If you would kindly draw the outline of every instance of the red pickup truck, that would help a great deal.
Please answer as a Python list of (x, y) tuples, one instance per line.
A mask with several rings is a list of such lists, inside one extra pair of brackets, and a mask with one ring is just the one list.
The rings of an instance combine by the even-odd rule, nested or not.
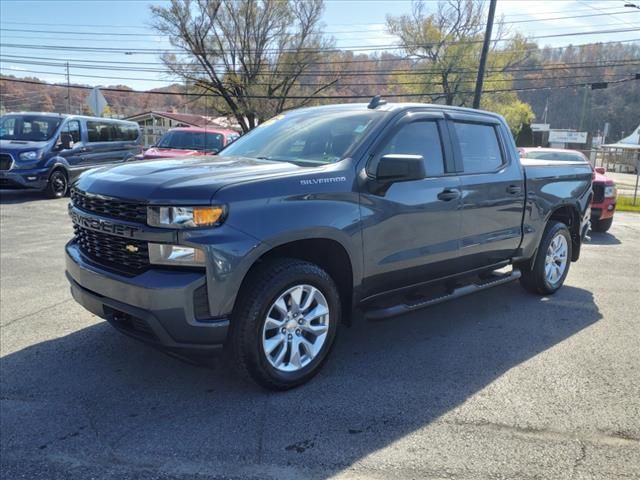
[(193, 127), (182, 127), (172, 129), (165, 133), (156, 144), (147, 149), (138, 159), (146, 159), (173, 158), (187, 156), (195, 156), (216, 154), (223, 148), (237, 139), (240, 135), (236, 131), (225, 129), (217, 129)]
[[(593, 199), (591, 205), (591, 227), (593, 231), (600, 232), (606, 232), (611, 227), (616, 206), (617, 196), (617, 192), (615, 182), (610, 178), (605, 175), (605, 169), (602, 167), (595, 167), (592, 186), (593, 190)], [(573, 162), (585, 162), (590, 163), (586, 156), (580, 152), (575, 150), (546, 148), (541, 148), (519, 148), (521, 158), (544, 160), (551, 160)]]

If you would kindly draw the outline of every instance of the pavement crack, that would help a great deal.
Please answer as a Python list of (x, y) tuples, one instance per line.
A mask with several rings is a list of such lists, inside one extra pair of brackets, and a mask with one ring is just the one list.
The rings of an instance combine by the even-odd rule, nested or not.
[(38, 310), (11, 320), (3, 324), (0, 324), (0, 327), (5, 328), (11, 325), (16, 322), (38, 314), (43, 312), (49, 309), (54, 308), (61, 305), (73, 300), (69, 298), (60, 302), (54, 303), (56, 304), (49, 305)]

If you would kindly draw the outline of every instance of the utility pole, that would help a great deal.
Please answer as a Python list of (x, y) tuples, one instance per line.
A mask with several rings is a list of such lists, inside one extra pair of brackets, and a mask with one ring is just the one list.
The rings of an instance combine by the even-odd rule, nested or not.
[(69, 64), (70, 63), (66, 62), (66, 70), (67, 90), (67, 113), (71, 115), (71, 106), (70, 87), (70, 75)]
[(489, 9), (487, 23), (478, 71), (473, 105), (473, 109), (479, 109), (481, 96), (483, 85), (486, 62), (490, 45), (495, 12), (497, 0), (490, 0), (490, 4)]
[(579, 131), (583, 131), (584, 125), (587, 106), (587, 101), (589, 89), (589, 85), (585, 85), (584, 87), (583, 98), (581, 116), (580, 115)]

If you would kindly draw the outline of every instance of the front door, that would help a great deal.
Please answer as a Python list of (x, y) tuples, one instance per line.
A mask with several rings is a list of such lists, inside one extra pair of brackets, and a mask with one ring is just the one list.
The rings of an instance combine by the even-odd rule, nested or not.
[(77, 120), (69, 120), (62, 128), (59, 135), (69, 135), (72, 141), (70, 149), (60, 150), (58, 156), (63, 157), (66, 161), (68, 165), (68, 170), (71, 180), (83, 170), (84, 158), (86, 154), (81, 127), (81, 122)]
[(427, 178), (420, 180), (394, 183), (384, 192), (373, 192), (365, 185), (361, 192), (361, 211), (363, 223), (364, 287), (364, 297), (399, 287), (408, 286), (450, 274), (455, 272), (459, 247), (460, 225), (460, 179), (454, 171), (453, 155), (446, 122), (441, 113), (419, 113), (413, 112), (405, 115), (375, 147), (366, 168), (369, 176), (374, 171), (380, 158), (387, 154), (423, 155)]

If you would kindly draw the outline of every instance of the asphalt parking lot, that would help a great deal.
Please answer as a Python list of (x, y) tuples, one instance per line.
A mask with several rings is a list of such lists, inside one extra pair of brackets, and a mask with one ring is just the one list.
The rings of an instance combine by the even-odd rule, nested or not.
[(237, 379), (221, 357), (203, 366), (190, 365), (144, 346), (116, 332), (71, 301), (64, 275), (63, 246), (72, 233), (66, 213), (67, 200), (46, 200), (30, 194), (3, 192), (0, 199), (1, 338), (0, 476), (5, 479), (189, 479), (224, 478), (277, 479), (326, 478), (587, 479), (640, 478), (640, 215), (618, 213), (609, 234), (594, 234), (579, 263), (573, 264), (565, 287), (557, 295), (543, 299), (526, 293), (515, 283), (385, 322), (358, 321), (352, 328), (340, 330), (337, 345), (324, 370), (308, 385), (287, 393), (269, 393)]

